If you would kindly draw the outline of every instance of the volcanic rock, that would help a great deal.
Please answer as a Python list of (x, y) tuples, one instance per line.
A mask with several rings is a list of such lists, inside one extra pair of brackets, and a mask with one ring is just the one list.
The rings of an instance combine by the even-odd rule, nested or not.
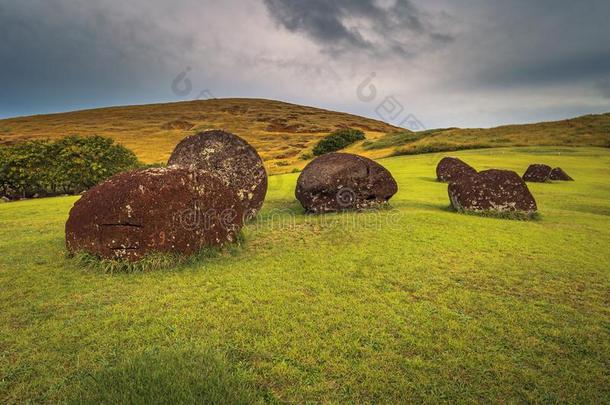
[(573, 181), (573, 177), (572, 179), (562, 168), (558, 167), (553, 169), (552, 170), (549, 177), (550, 180), (563, 181)]
[(531, 164), (528, 168), (524, 174), (522, 179), (528, 182), (548, 182), (552, 169), (550, 166), (543, 164)]
[(215, 173), (224, 181), (226, 185), (236, 190), (246, 213), (246, 219), (250, 219), (256, 216), (263, 204), (267, 189), (267, 175), (261, 158), (253, 147), (240, 137), (224, 131), (216, 130), (211, 130), (192, 135), (182, 140), (176, 147), (170, 157), (168, 164), (193, 169), (201, 169)]
[(438, 164), (436, 170), (437, 180), (443, 182), (450, 182), (458, 180), (464, 176), (469, 176), (474, 175), (478, 172), (469, 165), (461, 160), (457, 158), (451, 157), (444, 157)]
[(464, 177), (460, 181), (449, 183), (448, 192), (452, 207), (459, 211), (519, 212), (530, 215), (536, 212), (537, 208), (536, 202), (523, 179), (513, 171), (493, 169), (482, 171), (473, 176)]
[(235, 240), (243, 224), (244, 208), (234, 190), (227, 186), (215, 175), (204, 171), (181, 168), (157, 168), (118, 174), (89, 190), (77, 201), (71, 210), (66, 226), (66, 241), (68, 250), (72, 252), (83, 251), (102, 258), (136, 261), (151, 252), (164, 252), (188, 255), (195, 253), (203, 247), (218, 246)]
[(313, 160), (302, 171), (298, 179), (295, 193), (296, 197), (307, 211), (313, 213), (319, 213), (337, 211), (349, 209), (363, 209), (386, 203), (398, 190), (397, 184), (389, 171), (379, 164), (365, 157), (344, 153), (328, 153)]

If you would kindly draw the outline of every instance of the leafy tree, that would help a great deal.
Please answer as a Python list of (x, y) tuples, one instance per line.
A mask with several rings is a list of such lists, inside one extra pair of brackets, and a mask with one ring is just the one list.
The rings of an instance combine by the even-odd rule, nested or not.
[(121, 145), (115, 144), (112, 139), (99, 136), (88, 137), (70, 136), (57, 141), (53, 146), (56, 156), (53, 182), (58, 189), (65, 193), (77, 193), (88, 189), (117, 173), (138, 167), (138, 160), (134, 153)]
[(31, 141), (6, 148), (2, 148), (2, 153), (0, 153), (0, 187), (4, 195), (16, 197), (31, 197), (41, 190), (45, 189), (48, 184), (50, 171), (48, 159), (50, 142), (46, 141)]
[(134, 153), (121, 145), (115, 144), (112, 139), (96, 136), (88, 137), (70, 136), (54, 142), (48, 141), (30, 141), (7, 147), (0, 147), (0, 195), (10, 198), (28, 198), (38, 195), (73, 194), (81, 192), (95, 185), (116, 173), (136, 168), (139, 163)]

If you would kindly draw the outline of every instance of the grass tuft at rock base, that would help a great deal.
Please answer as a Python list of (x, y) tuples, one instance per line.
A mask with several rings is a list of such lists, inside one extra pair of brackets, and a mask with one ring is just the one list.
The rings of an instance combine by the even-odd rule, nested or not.
[(184, 255), (169, 253), (154, 253), (147, 255), (140, 260), (136, 261), (132, 261), (117, 259), (107, 259), (96, 256), (84, 251), (67, 254), (81, 267), (90, 270), (108, 274), (121, 273), (140, 273), (163, 270), (170, 270), (178, 267), (192, 265), (210, 259), (216, 258), (224, 254), (234, 255), (238, 253), (245, 241), (243, 233), (239, 233), (235, 242), (230, 244), (226, 244), (221, 247), (206, 247), (202, 249), (194, 255)]

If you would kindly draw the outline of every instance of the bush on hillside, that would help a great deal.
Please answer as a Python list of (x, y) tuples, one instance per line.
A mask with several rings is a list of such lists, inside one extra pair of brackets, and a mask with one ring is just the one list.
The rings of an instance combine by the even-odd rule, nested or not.
[(338, 130), (330, 134), (318, 142), (318, 143), (313, 149), (313, 155), (318, 156), (328, 153), (338, 151), (360, 140), (364, 140), (365, 138), (363, 131), (346, 127), (345, 129)]
[(112, 139), (96, 136), (88, 137), (70, 136), (56, 141), (30, 141), (6, 147), (0, 147), (0, 195), (10, 199), (63, 194), (76, 194), (88, 189), (119, 172), (133, 169), (139, 166), (137, 158), (133, 152), (121, 145), (115, 144)]
[(432, 153), (455, 151), (474, 149), (481, 149), (494, 147), (487, 144), (451, 144), (440, 142), (441, 143), (425, 144), (416, 144), (407, 148), (399, 149), (395, 150), (392, 156), (415, 155), (419, 154)]

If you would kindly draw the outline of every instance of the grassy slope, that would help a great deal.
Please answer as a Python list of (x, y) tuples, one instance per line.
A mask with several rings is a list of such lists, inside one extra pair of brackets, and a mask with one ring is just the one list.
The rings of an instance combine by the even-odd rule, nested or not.
[[(434, 167), (441, 155), (398, 157), (383, 160), (401, 186), (390, 211), (312, 217), (304, 215), (292, 196), (296, 175), (271, 176), (269, 194), (259, 221), (246, 226), (246, 246), (232, 254), (173, 271), (109, 276), (81, 270), (63, 256), (63, 226), (75, 196), (0, 204), (0, 402), (53, 400), (81, 398), (85, 389), (102, 392), (109, 387), (118, 387), (106, 396), (112, 401), (126, 397), (120, 389), (158, 392), (157, 401), (178, 393), (184, 398), (202, 398), (201, 389), (210, 397), (237, 387), (236, 399), (269, 398), (296, 402), (395, 401), (565, 402), (604, 403), (610, 397), (610, 249), (610, 150), (599, 148), (524, 148), (454, 152), (479, 169), (501, 167), (523, 171), (530, 162), (560, 165), (577, 180), (572, 183), (530, 184), (542, 212), (538, 221), (522, 222), (456, 214), (447, 210), (446, 186), (433, 181)], [(193, 363), (205, 364), (198, 379)]]
[[(374, 150), (361, 142), (347, 150), (375, 158), (386, 157), (403, 150), (409, 152), (425, 150), (429, 148), (521, 146), (548, 145), (583, 146), (610, 146), (610, 114), (592, 115), (563, 121), (525, 125), (516, 125), (487, 129), (464, 129), (432, 130), (417, 134), (419, 139), (413, 140), (413, 133), (406, 131), (407, 137), (384, 137), (399, 129), (381, 122), (357, 116), (275, 101), (259, 99), (213, 99), (209, 100), (164, 104), (109, 108), (0, 120), (0, 144), (28, 139), (61, 137), (72, 134), (110, 136), (135, 151), (139, 158), (147, 163), (165, 162), (175, 145), (184, 137), (199, 130), (222, 127), (243, 137), (257, 149), (265, 161), (270, 173), (286, 173), (307, 163), (299, 158), (304, 153), (309, 153), (319, 139), (340, 126), (358, 127), (364, 130), (369, 142), (381, 141)], [(166, 127), (175, 121), (193, 125), (173, 129)]]
[(485, 148), (492, 148), (514, 146), (595, 146), (610, 147), (610, 113), (605, 114), (589, 115), (561, 121), (519, 125), (509, 125), (486, 129), (463, 129), (455, 128), (427, 130), (415, 133), (390, 133), (364, 145), (364, 150), (372, 152), (379, 150), (374, 156), (387, 156), (389, 150), (393, 154), (408, 154), (439, 150)]

